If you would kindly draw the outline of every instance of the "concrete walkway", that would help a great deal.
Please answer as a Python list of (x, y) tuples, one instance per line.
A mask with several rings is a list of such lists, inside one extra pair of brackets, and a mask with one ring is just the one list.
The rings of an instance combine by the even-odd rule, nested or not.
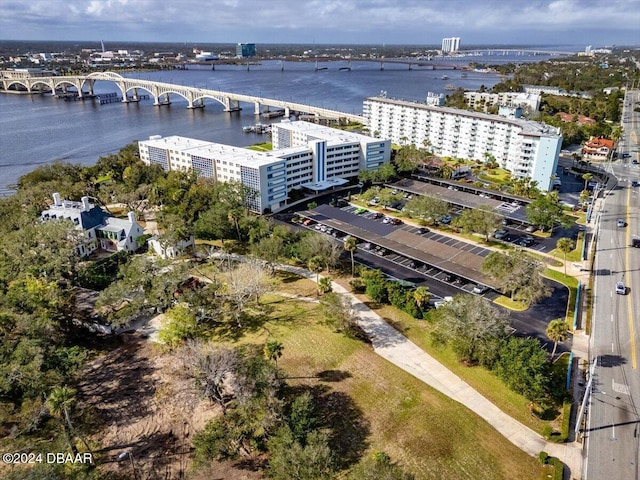
[[(557, 444), (546, 441), (543, 437), (506, 414), (457, 376), (388, 324), (378, 315), (339, 284), (332, 282), (333, 291), (339, 293), (348, 295), (351, 299), (355, 310), (359, 313), (359, 324), (371, 340), (375, 353), (444, 394), (464, 405), (489, 423), (501, 434), (520, 449), (533, 456), (537, 456), (542, 450), (558, 458), (569, 467), (572, 479), (580, 479), (582, 467), (582, 445), (575, 443)], [(315, 274), (301, 268), (282, 266), (281, 270), (286, 270), (315, 281)]]

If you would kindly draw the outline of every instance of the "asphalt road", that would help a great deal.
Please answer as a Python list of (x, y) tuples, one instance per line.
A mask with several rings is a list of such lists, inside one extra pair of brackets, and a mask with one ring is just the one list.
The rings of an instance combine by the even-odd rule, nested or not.
[[(640, 453), (640, 372), (638, 368), (640, 339), (640, 249), (630, 247), (632, 238), (640, 238), (640, 189), (629, 184), (640, 172), (630, 157), (624, 161), (614, 162), (607, 167), (618, 179), (611, 182), (597, 219), (597, 231), (598, 241), (595, 262), (594, 311), (590, 344), (590, 356), (597, 359), (585, 433), (586, 464), (584, 470), (584, 478), (590, 480), (639, 480)], [(625, 103), (624, 146), (621, 151), (640, 151), (640, 114), (628, 106), (640, 101), (640, 91), (627, 92)], [(615, 283), (622, 281), (626, 287), (626, 295), (616, 294)], [(617, 226), (618, 218), (626, 222), (626, 226)]]

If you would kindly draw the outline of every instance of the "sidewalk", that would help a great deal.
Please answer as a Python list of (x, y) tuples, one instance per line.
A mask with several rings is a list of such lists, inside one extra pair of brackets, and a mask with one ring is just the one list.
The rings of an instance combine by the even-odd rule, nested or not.
[[(332, 282), (334, 292), (348, 295), (351, 299), (355, 310), (359, 312), (359, 324), (371, 339), (374, 350), (380, 356), (444, 394), (464, 405), (485, 420), (512, 443), (530, 455), (537, 457), (542, 450), (558, 458), (567, 465), (571, 473), (570, 479), (581, 479), (582, 461), (582, 446), (576, 443), (558, 444), (547, 442), (543, 437), (506, 414), (462, 380), (388, 324), (380, 317), (339, 284)], [(314, 280), (316, 275), (301, 268), (283, 266), (280, 268)]]

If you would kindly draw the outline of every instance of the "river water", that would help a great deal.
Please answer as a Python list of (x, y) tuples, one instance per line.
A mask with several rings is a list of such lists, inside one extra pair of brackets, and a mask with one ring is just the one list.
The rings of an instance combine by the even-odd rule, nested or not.
[[(150, 99), (128, 104), (117, 103), (100, 105), (97, 101), (66, 101), (47, 95), (0, 94), (0, 195), (7, 193), (20, 176), (43, 164), (56, 160), (91, 165), (100, 157), (116, 152), (128, 143), (155, 135), (179, 135), (238, 146), (245, 146), (268, 140), (262, 135), (242, 132), (242, 126), (267, 121), (255, 117), (253, 104), (241, 104), (243, 111), (233, 113), (224, 112), (222, 105), (212, 100), (206, 100), (204, 109), (186, 109), (187, 101), (176, 95), (171, 96), (171, 106), (155, 107)], [(470, 90), (478, 89), (482, 85), (489, 87), (500, 81), (499, 75), (458, 70), (433, 70), (414, 66), (410, 71), (406, 65), (385, 64), (382, 71), (377, 63), (353, 62), (351, 71), (338, 70), (347, 64), (343, 62), (320, 63), (328, 69), (316, 71), (314, 63), (283, 63), (274, 61), (252, 66), (217, 66), (213, 71), (206, 67), (195, 67), (191, 69), (127, 74), (132, 77), (304, 103), (350, 113), (361, 113), (363, 100), (384, 90), (389, 97), (420, 101), (425, 99), (427, 92), (446, 93), (445, 85), (453, 85)], [(99, 80), (94, 87), (95, 93), (120, 93), (113, 83)], [(541, 61), (547, 58), (538, 56), (528, 58), (518, 57), (518, 61)]]

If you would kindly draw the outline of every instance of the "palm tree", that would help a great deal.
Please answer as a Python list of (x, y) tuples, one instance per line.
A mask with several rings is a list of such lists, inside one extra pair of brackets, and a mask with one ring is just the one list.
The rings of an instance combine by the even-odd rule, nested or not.
[(332, 291), (332, 278), (328, 276), (326, 276), (318, 280), (318, 288), (319, 292), (323, 295)]
[(556, 248), (564, 254), (564, 273), (566, 277), (566, 258), (568, 253), (572, 251), (575, 247), (574, 241), (569, 238), (564, 237), (557, 240)]
[(76, 400), (75, 395), (76, 391), (68, 386), (57, 387), (59, 386), (53, 388), (46, 402), (51, 414), (60, 419), (63, 425), (65, 436), (71, 450), (74, 455), (78, 455), (78, 450), (72, 438), (72, 433), (74, 430), (70, 416), (70, 411), (75, 403)]
[(308, 269), (312, 272), (316, 273), (316, 282), (318, 285), (319, 279), (319, 273), (323, 271), (324, 266), (324, 262), (321, 256), (315, 256), (310, 258), (307, 265)]
[(547, 327), (546, 332), (547, 337), (554, 342), (554, 346), (553, 350), (551, 354), (551, 360), (554, 356), (557, 348), (558, 343), (566, 340), (569, 334), (569, 331), (565, 320), (561, 318), (550, 321)]
[(584, 190), (587, 190), (588, 182), (593, 178), (593, 174), (590, 173), (586, 173), (582, 175), (582, 179), (586, 181), (585, 182)]
[(277, 361), (282, 355), (284, 347), (280, 341), (276, 340), (268, 340), (265, 344), (263, 350), (264, 357), (268, 360), (273, 360), (277, 369)]
[(429, 302), (431, 295), (428, 287), (424, 286), (420, 286), (416, 288), (413, 294), (414, 299), (417, 305), (421, 308)]
[(355, 237), (350, 236), (345, 240), (344, 245), (344, 249), (349, 252), (351, 257), (352, 275), (353, 276), (355, 275), (354, 254), (357, 250), (357, 241)]

